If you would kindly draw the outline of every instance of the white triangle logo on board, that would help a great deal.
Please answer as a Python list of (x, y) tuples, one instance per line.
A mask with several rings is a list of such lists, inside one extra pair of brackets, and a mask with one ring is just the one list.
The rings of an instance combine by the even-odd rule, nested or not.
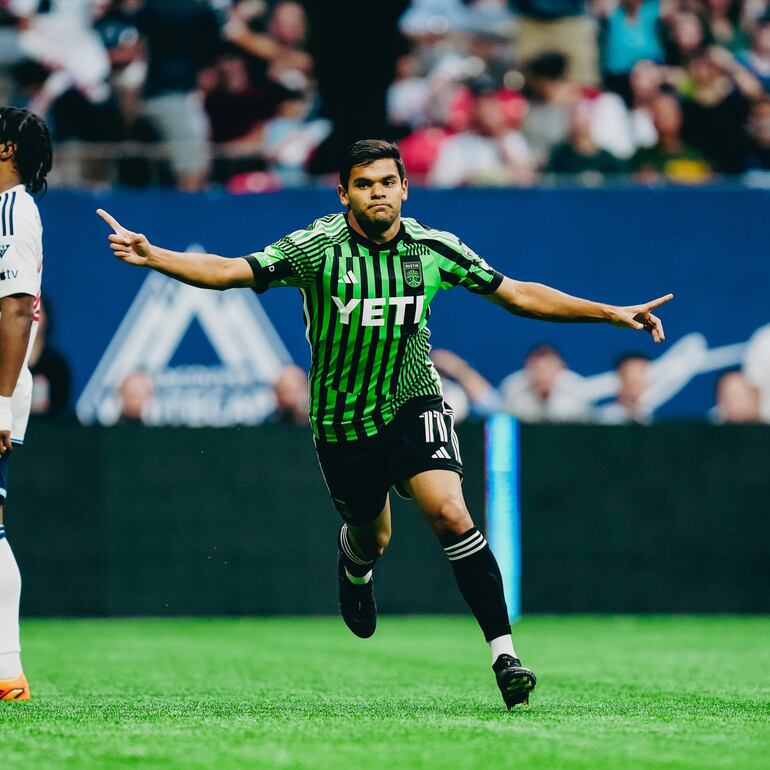
[[(216, 426), (259, 423), (273, 412), (275, 403), (272, 385), (283, 366), (291, 362), (291, 357), (255, 295), (252, 291), (219, 292), (194, 288), (151, 271), (140, 289), (76, 405), (77, 416), (81, 422), (111, 425), (123, 419), (138, 419), (147, 424), (166, 425)], [(221, 362), (218, 366), (198, 365), (168, 366), (194, 320), (198, 322)]]

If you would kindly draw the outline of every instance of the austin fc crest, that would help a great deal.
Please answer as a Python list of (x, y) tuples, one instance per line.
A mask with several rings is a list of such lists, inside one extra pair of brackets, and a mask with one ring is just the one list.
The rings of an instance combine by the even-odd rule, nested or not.
[(420, 261), (411, 261), (403, 263), (404, 280), (409, 287), (413, 289), (420, 287), (423, 282), (422, 266)]

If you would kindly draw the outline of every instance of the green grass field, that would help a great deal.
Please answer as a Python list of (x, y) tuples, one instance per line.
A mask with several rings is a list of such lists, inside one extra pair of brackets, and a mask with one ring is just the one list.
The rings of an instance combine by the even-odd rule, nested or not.
[(525, 618), (513, 628), (517, 649), (541, 680), (530, 707), (506, 712), (493, 681), (486, 648), (473, 621), (465, 618), (384, 618), (374, 638), (365, 641), (354, 638), (338, 619), (33, 621), (23, 625), (24, 656), (33, 694), (31, 703), (0, 703), (0, 731), (4, 767), (49, 768), (306, 768), (316, 770), (512, 768), (668, 768), (768, 768), (770, 760), (770, 618)]

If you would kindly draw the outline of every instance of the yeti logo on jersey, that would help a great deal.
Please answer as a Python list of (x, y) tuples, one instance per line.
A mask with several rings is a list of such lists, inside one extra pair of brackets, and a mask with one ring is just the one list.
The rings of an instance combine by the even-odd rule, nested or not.
[(0, 246), (0, 258), (3, 258), (7, 252), (10, 248), (10, 244), (3, 244), (1, 245)]
[(409, 323), (418, 324), (421, 318), (424, 305), (424, 295), (410, 296), (383, 298), (367, 298), (363, 299), (355, 298), (346, 303), (336, 295), (332, 297), (340, 316), (340, 323), (347, 325), (350, 321), (352, 313), (361, 306), (361, 326), (385, 326), (386, 308), (395, 308), (394, 326), (403, 326), (406, 322), (408, 307), (410, 318)]
[(410, 288), (415, 289), (419, 287), (423, 282), (422, 267), (421, 262), (416, 261), (403, 262), (404, 280)]

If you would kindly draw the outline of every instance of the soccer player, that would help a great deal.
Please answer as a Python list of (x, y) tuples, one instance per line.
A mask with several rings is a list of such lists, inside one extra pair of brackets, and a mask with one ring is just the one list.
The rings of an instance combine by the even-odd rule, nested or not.
[(429, 357), (428, 306), (438, 290), (461, 286), (492, 301), (516, 315), (555, 321), (603, 322), (649, 332), (656, 343), (665, 338), (661, 322), (651, 311), (671, 299), (671, 295), (640, 305), (621, 307), (577, 299), (540, 284), (520, 282), (501, 275), (451, 233), (435, 230), (400, 214), (409, 189), (398, 147), (377, 139), (353, 143), (341, 166), (338, 193), (344, 212), (328, 215), (243, 258), (173, 252), (150, 243), (144, 235), (127, 230), (101, 208), (97, 213), (115, 230), (108, 238), (114, 255), (128, 264), (148, 267), (194, 286), (215, 289), (249, 287), (258, 293), (279, 285), (299, 288), (313, 360), (309, 374), (310, 420), (320, 465), (333, 502), (343, 521), (338, 538), (339, 607), (346, 624), (358, 637), (370, 637), (377, 626), (372, 574), (392, 535), (388, 493), (392, 485), (401, 496), (411, 497), (423, 512), (448, 557), (460, 590), (491, 647), (494, 674), (508, 708), (526, 701), (537, 680), (531, 670), (522, 666), (514, 649), (499, 567), (482, 533), (475, 527), (460, 488), (463, 470), (452, 410), (443, 400), (440, 379)]
[(21, 582), (19, 570), (5, 533), (3, 511), (8, 485), (8, 465), (12, 447), (23, 444), (31, 404), (32, 378), (27, 365), (39, 319), (42, 261), (42, 228), (37, 206), (32, 195), (45, 189), (47, 175), (51, 168), (52, 158), (50, 135), (44, 122), (29, 111), (0, 106), (0, 700), (29, 700), (29, 685), (23, 672), (20, 658), (19, 609)]

